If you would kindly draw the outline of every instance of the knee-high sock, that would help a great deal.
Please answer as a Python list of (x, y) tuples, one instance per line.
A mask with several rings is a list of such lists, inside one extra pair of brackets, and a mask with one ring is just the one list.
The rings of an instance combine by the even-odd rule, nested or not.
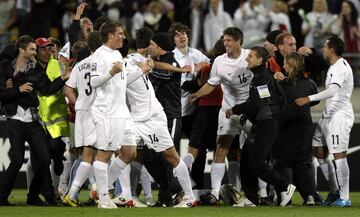
[(54, 171), (54, 163), (52, 159), (51, 161), (50, 170), (52, 182), (53, 184), (55, 193), (58, 193), (58, 189), (60, 180), (60, 176), (56, 175)]
[(336, 173), (339, 186), (340, 199), (349, 200), (349, 184), (350, 174), (347, 158), (345, 158), (341, 159), (335, 160), (336, 168)]
[(111, 164), (109, 168), (108, 181), (108, 185), (109, 189), (113, 188), (113, 184), (114, 182), (119, 176), (122, 171), (127, 165), (126, 163), (122, 161), (118, 156)]
[(184, 197), (185, 201), (187, 199), (194, 200), (195, 198), (194, 193), (193, 195), (192, 187), (188, 170), (185, 164), (181, 158), (180, 161), (178, 165), (174, 168), (173, 169), (174, 176), (177, 177), (180, 184), (184, 193)]
[(27, 190), (29, 191), (30, 186), (34, 176), (33, 168), (32, 167), (31, 160), (29, 159), (26, 166), (26, 170), (27, 186)]
[(133, 198), (134, 198), (138, 197), (137, 192), (137, 190), (140, 178), (140, 172), (142, 165), (142, 164), (136, 161), (134, 161), (130, 163), (131, 167), (130, 179), (131, 185), (131, 190)]
[(211, 193), (218, 199), (219, 199), (219, 192), (221, 185), (221, 183), (225, 173), (225, 163), (213, 163), (211, 174), (211, 183), (212, 189)]
[(72, 181), (73, 182), (76, 175), (77, 170), (79, 166), (82, 161), (82, 159), (80, 156), (79, 158), (75, 160), (70, 170), (69, 177), (68, 189), (70, 189), (70, 186), (72, 185)]
[(91, 191), (97, 191), (97, 189), (95, 179), (94, 169), (95, 168), (91, 167), (89, 173), (89, 178), (88, 176)]
[(110, 199), (108, 192), (108, 163), (103, 162), (99, 161), (94, 161), (93, 165), (96, 183), (98, 191), (98, 194), (100, 202), (103, 202), (109, 199)]
[(261, 179), (259, 177), (258, 179), (259, 193), (260, 197), (262, 197), (263, 198), (268, 196), (267, 191), (267, 183)]
[(317, 185), (317, 170), (319, 165), (318, 160), (316, 157), (313, 157), (312, 165), (314, 173), (314, 181), (316, 187)]
[(151, 178), (151, 176), (145, 167), (146, 166), (142, 166), (140, 172), (140, 179), (144, 194), (146, 198), (152, 198)]
[(73, 200), (74, 200), (76, 195), (81, 187), (84, 183), (88, 177), (92, 166), (87, 162), (81, 162), (77, 170), (76, 175), (71, 185), (68, 195), (72, 201)]
[(61, 174), (59, 184), (59, 189), (62, 188), (67, 188), (69, 181), (69, 176), (71, 168), (75, 159), (75, 156), (67, 150), (66, 152), (65, 150), (64, 156), (66, 160), (63, 161), (64, 167), (63, 173)]
[(183, 157), (183, 161), (188, 169), (190, 169), (194, 161), (194, 158), (192, 154), (188, 153)]
[(322, 159), (318, 159), (318, 161), (320, 165), (321, 170), (323, 173), (325, 178), (328, 182), (331, 194), (338, 194), (339, 189), (338, 188), (335, 171), (335, 169), (332, 161), (327, 157), (328, 158)]
[(239, 191), (241, 190), (240, 173), (240, 162), (236, 161), (229, 161), (228, 166), (228, 178), (230, 183), (234, 185), (235, 188)]
[(124, 198), (128, 200), (132, 200), (131, 187), (130, 182), (130, 178), (131, 166), (129, 165), (127, 165), (121, 172), (119, 176), (119, 180), (121, 185), (122, 191), (122, 193), (121, 193)]

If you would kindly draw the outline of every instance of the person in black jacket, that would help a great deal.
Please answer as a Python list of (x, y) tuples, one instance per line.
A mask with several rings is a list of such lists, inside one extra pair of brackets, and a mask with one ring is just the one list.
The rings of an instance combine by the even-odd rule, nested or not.
[[(149, 79), (154, 87), (155, 95), (163, 107), (167, 117), (168, 127), (169, 131), (174, 142), (175, 147), (178, 152), (181, 138), (181, 90), (180, 88), (181, 74), (166, 70), (154, 69), (154, 71), (149, 74)], [(171, 195), (181, 191), (180, 185), (173, 176), (172, 169), (166, 161), (163, 156), (149, 149), (145, 148), (144, 151), (144, 165), (148, 171), (159, 185), (160, 186), (158, 198), (158, 202), (154, 206), (166, 207), (173, 205)], [(150, 55), (155, 61), (164, 62), (173, 66), (180, 67), (174, 57), (173, 49), (169, 35), (163, 32), (161, 33), (157, 33), (153, 36), (149, 46)]]
[(287, 77), (281, 83), (287, 98), (287, 104), (282, 114), (279, 119), (279, 132), (276, 140), (273, 146), (273, 156), (276, 160), (276, 169), (279, 173), (288, 178), (293, 180), (306, 205), (315, 205), (314, 197), (316, 197), (315, 185), (313, 177), (314, 176), (312, 168), (312, 148), (311, 141), (312, 133), (311, 129), (312, 125), (312, 119), (310, 109), (310, 107), (319, 103), (319, 101), (312, 102), (312, 103), (302, 107), (297, 106), (295, 103), (295, 99), (317, 93), (316, 83), (304, 76), (304, 60), (303, 56), (294, 52), (285, 56), (284, 65)]
[(309, 77), (316, 79), (315, 81), (320, 82), (323, 73), (330, 66), (323, 58), (321, 53), (312, 48), (305, 47), (301, 47), (296, 51), (296, 45), (297, 45), (295, 37), (290, 33), (286, 32), (276, 36), (275, 43), (279, 51), (275, 51), (275, 56), (271, 58), (275, 60), (273, 63), (278, 66), (270, 65), (269, 67), (273, 74), (274, 72), (274, 78), (278, 80), (284, 80), (286, 72), (283, 67), (284, 61), (284, 56), (289, 53), (293, 52), (297, 52), (303, 56), (305, 60), (305, 65), (304, 72), (308, 78)]
[(276, 104), (275, 87), (274, 81), (271, 73), (267, 70), (265, 65), (268, 58), (268, 54), (265, 48), (261, 47), (252, 47), (247, 58), (248, 66), (254, 74), (254, 77), (250, 84), (249, 97), (244, 103), (236, 105), (226, 111), (226, 117), (229, 118), (234, 114), (239, 115), (245, 115), (253, 124), (242, 151), (242, 157), (240, 161), (240, 167), (241, 181), (245, 196), (241, 199), (239, 203), (234, 205), (238, 207), (251, 206), (255, 206), (259, 204), (258, 187), (258, 177), (266, 182), (275, 186), (281, 193), (281, 206), (286, 206), (290, 200), (296, 188), (284, 177), (274, 170), (266, 163), (270, 153), (273, 143), (278, 132), (278, 123), (276, 119), (276, 115), (279, 111), (279, 105)]
[[(17, 57), (11, 61), (2, 64), (3, 76), (7, 86), (0, 89), (2, 106), (2, 115), (6, 115), (9, 134), (9, 138), (11, 147), (9, 155), (11, 160), (9, 166), (0, 181), (0, 205), (11, 205), (8, 201), (8, 197), (14, 185), (17, 174), (23, 164), (25, 147), (25, 141), (29, 143), (32, 155), (31, 159), (36, 161), (38, 166), (34, 170), (34, 179), (30, 186), (26, 201), (30, 205), (36, 205), (41, 206), (46, 204), (39, 198), (39, 194), (43, 186), (43, 183), (47, 183), (50, 176), (49, 166), (50, 164), (50, 156), (45, 132), (38, 119), (37, 108), (39, 104), (38, 97), (38, 92), (44, 95), (50, 95), (60, 90), (65, 84), (64, 80), (68, 78), (70, 72), (69, 69), (60, 77), (51, 82), (41, 66), (33, 61), (36, 54), (36, 45), (34, 40), (29, 36), (21, 36), (17, 41), (15, 46), (18, 53)], [(55, 204), (53, 192), (44, 196), (49, 204)], [(5, 97), (1, 97), (13, 91), (13, 98)], [(17, 89), (21, 90), (25, 86), (25, 93), (18, 93)]]

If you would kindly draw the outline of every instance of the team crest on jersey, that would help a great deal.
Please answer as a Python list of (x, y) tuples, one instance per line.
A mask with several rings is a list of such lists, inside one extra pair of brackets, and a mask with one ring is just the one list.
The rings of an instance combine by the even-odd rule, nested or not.
[(92, 71), (96, 71), (97, 67), (97, 63), (91, 63), (90, 71), (91, 70)]

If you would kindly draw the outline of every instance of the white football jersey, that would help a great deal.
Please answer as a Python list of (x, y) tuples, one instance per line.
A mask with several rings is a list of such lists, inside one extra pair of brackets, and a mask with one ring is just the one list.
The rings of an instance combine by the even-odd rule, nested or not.
[(215, 86), (221, 84), (223, 94), (222, 109), (226, 110), (233, 107), (234, 105), (242, 103), (246, 101), (249, 95), (249, 86), (251, 81), (253, 77), (253, 73), (247, 68), (248, 63), (247, 63), (246, 59), (249, 53), (249, 49), (241, 49), (241, 54), (237, 59), (229, 58), (227, 53), (217, 57), (214, 62), (212, 66), (211, 73), (209, 80), (207, 81), (210, 85)]
[[(182, 73), (181, 82), (181, 86), (185, 81), (194, 80), (196, 76), (195, 68), (195, 65), (201, 62), (204, 62), (209, 63), (210, 61), (208, 57), (198, 50), (193, 48), (188, 48), (188, 53), (185, 55), (180, 52), (176, 47), (173, 51), (175, 59), (179, 63), (180, 67), (182, 67), (187, 66), (185, 65), (191, 66), (192, 70), (190, 73)], [(182, 116), (191, 115), (195, 110), (195, 105), (189, 102), (188, 97), (191, 94), (187, 91), (183, 91), (182, 89), (181, 96), (182, 112)]]
[[(157, 114), (163, 111), (163, 108), (157, 99), (152, 85), (147, 75), (142, 75), (127, 86), (127, 93), (129, 108), (130, 106), (131, 116), (134, 121), (144, 121), (149, 119), (152, 115)], [(126, 63), (127, 73), (135, 73), (136, 67), (132, 67), (137, 64), (134, 62), (141, 62), (145, 63), (147, 60), (147, 58), (138, 53), (134, 53), (127, 56)]]
[(323, 117), (330, 117), (334, 115), (334, 114), (338, 112), (352, 116), (354, 116), (353, 111), (352, 104), (350, 100), (352, 94), (354, 82), (353, 81), (353, 73), (351, 68), (348, 62), (345, 59), (341, 58), (334, 64), (332, 64), (328, 70), (325, 83), (325, 87), (328, 88), (332, 84), (337, 84), (340, 88), (334, 96), (330, 98), (326, 99), (325, 108), (323, 113)]
[[(112, 77), (101, 86), (96, 89), (96, 96), (92, 108), (94, 110), (96, 110), (112, 118), (130, 118), (130, 113), (128, 108), (126, 104), (126, 94), (127, 78), (126, 69), (123, 65), (123, 70)], [(114, 50), (108, 47), (103, 45), (94, 52), (93, 57), (93, 61), (96, 65), (96, 68), (92, 74), (92, 80), (96, 76), (100, 76), (109, 73), (114, 63), (119, 62), (125, 63), (122, 56), (118, 50)]]
[(91, 62), (92, 58), (92, 55), (91, 55), (75, 65), (73, 68), (70, 76), (66, 83), (66, 85), (72, 88), (77, 89), (78, 93), (78, 94), (75, 105), (75, 110), (78, 111), (80, 110), (85, 111), (90, 110), (90, 108), (95, 98), (95, 91), (92, 87), (90, 83), (91, 74), (96, 70), (96, 64)]

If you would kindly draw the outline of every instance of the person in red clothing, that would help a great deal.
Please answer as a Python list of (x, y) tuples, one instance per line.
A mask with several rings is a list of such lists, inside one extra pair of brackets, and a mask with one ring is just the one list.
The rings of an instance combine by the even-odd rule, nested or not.
[[(216, 140), (218, 121), (217, 117), (221, 106), (223, 93), (219, 84), (212, 93), (203, 97), (199, 99), (198, 106), (194, 114), (193, 124), (189, 141), (189, 148), (188, 153), (192, 155), (195, 160), (192, 168), (191, 175), (196, 183), (197, 188), (201, 189), (203, 186), (203, 172), (205, 167), (206, 153), (206, 149), (210, 149), (214, 150), (216, 147)], [(224, 46), (223, 39), (219, 39), (216, 43), (213, 49), (214, 51), (214, 57), (211, 59), (210, 64), (205, 64), (202, 69), (200, 74), (200, 78), (195, 81), (199, 89), (208, 80), (210, 73), (212, 64), (215, 58), (220, 55), (225, 53), (226, 51)], [(190, 168), (192, 165), (186, 165)]]

